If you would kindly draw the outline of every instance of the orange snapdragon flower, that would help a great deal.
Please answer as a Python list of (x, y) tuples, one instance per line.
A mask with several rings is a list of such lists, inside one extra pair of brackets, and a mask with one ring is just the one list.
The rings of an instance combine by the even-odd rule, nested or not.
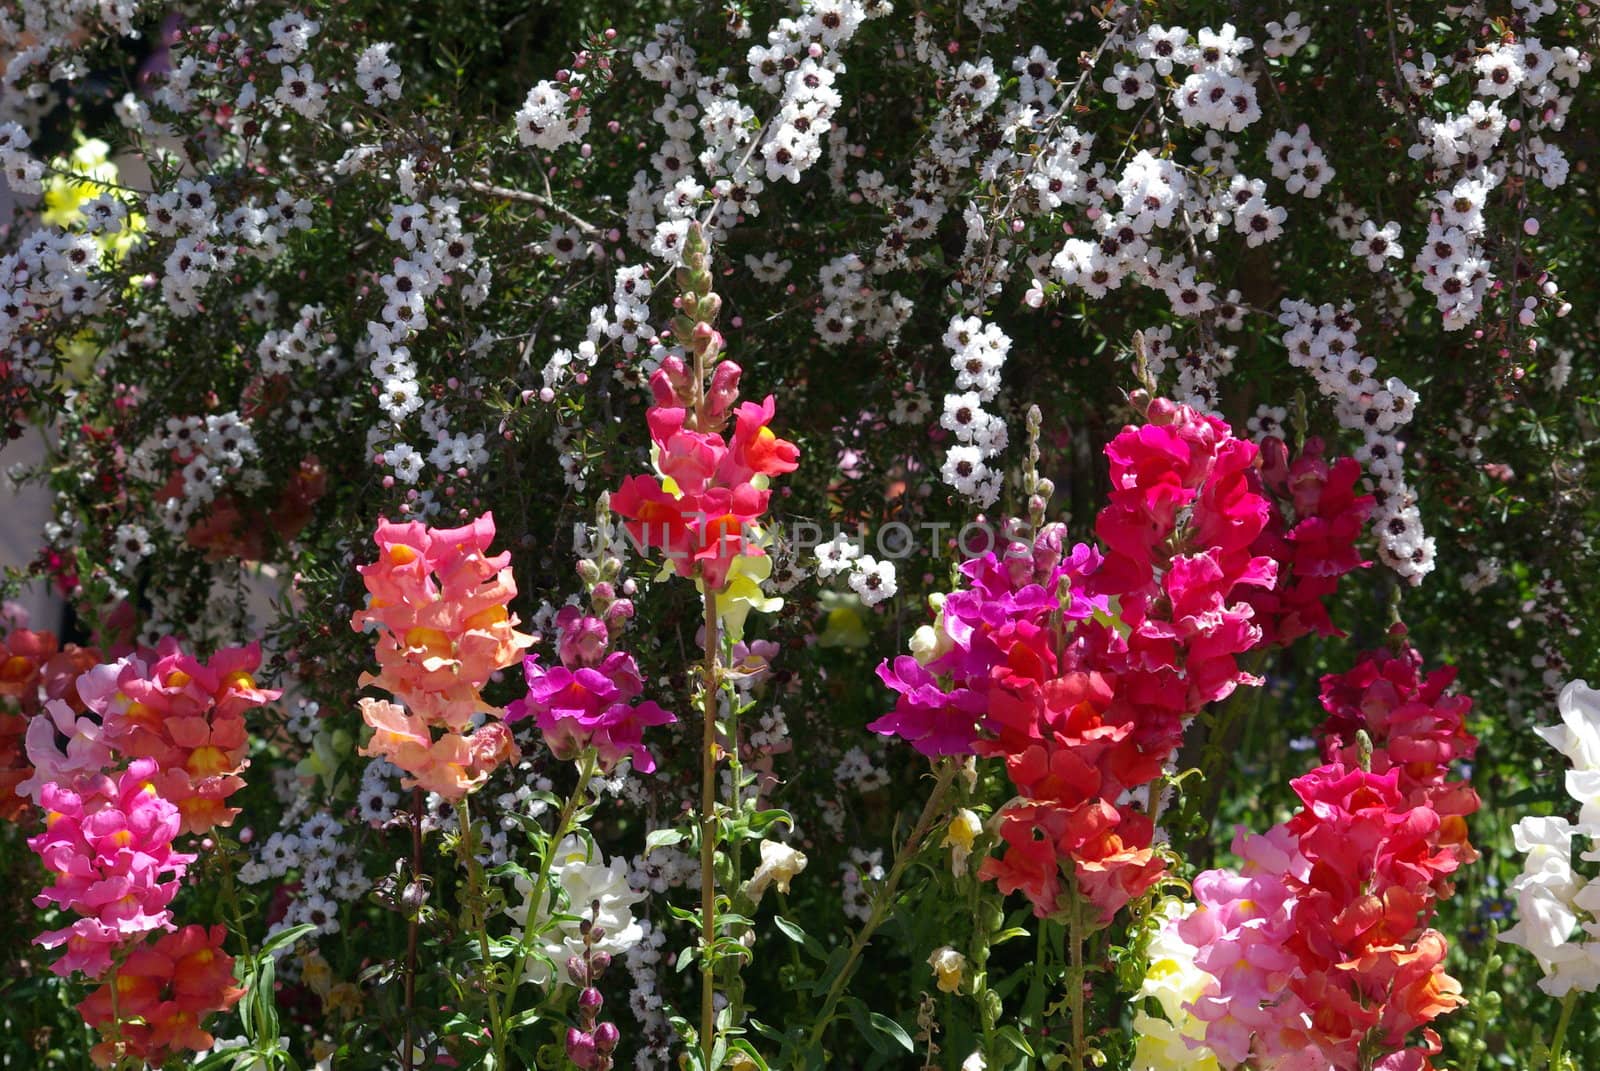
[(419, 787), (454, 801), (481, 786), (500, 763), (521, 757), (508, 729), (501, 721), (489, 721), (469, 736), (446, 730), (437, 738), (424, 720), (392, 702), (364, 697), (360, 702), (363, 720), (375, 730), (371, 740), (359, 750), (366, 757), (383, 757), (409, 774), (403, 781), (405, 787)]
[[(117, 1034), (129, 1055), (159, 1067), (177, 1052), (206, 1050), (215, 1043), (202, 1024), (209, 1013), (229, 1009), (245, 992), (234, 984), (234, 960), (221, 949), (227, 930), (222, 926), (188, 925), (133, 951), (111, 978), (77, 1006), (88, 1025), (105, 1033), (113, 1021), (113, 986), (116, 994)], [(108, 1039), (95, 1046), (91, 1054), (98, 1067), (110, 1067), (117, 1061), (116, 1044)]]

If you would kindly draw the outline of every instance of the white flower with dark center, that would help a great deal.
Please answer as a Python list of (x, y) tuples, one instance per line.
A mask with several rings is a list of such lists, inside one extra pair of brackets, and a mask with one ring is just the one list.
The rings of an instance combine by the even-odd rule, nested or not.
[(816, 553), (817, 562), (816, 571), (818, 576), (825, 579), (850, 568), (853, 561), (860, 556), (860, 548), (851, 542), (842, 533), (836, 535), (832, 540), (819, 546)]
[(1108, 93), (1116, 93), (1118, 109), (1130, 110), (1141, 100), (1149, 99), (1155, 95), (1154, 71), (1150, 63), (1145, 62), (1133, 67), (1120, 63), (1116, 64), (1111, 75), (1104, 80), (1103, 89)]
[(1523, 83), (1528, 73), (1524, 64), (1525, 50), (1520, 43), (1498, 43), (1476, 58), (1473, 67), (1479, 77), (1475, 90), (1478, 96), (1504, 98), (1511, 96)]
[(327, 87), (317, 81), (310, 64), (303, 64), (298, 68), (286, 66), (281, 70), (282, 82), (274, 94), (274, 98), (307, 119), (316, 119), (326, 108)]
[(891, 561), (879, 561), (871, 555), (863, 555), (854, 563), (848, 581), (850, 588), (869, 606), (875, 606), (893, 596), (897, 590), (896, 571)]
[(393, 44), (385, 43), (374, 44), (365, 49), (357, 61), (355, 71), (355, 81), (366, 95), (366, 102), (374, 107), (382, 105), (385, 101), (398, 99), (401, 94), (401, 68), (388, 56)]
[(1372, 221), (1368, 220), (1362, 223), (1359, 236), (1352, 245), (1352, 252), (1358, 256), (1364, 256), (1369, 270), (1376, 272), (1384, 269), (1387, 260), (1400, 258), (1404, 252), (1398, 241), (1400, 230), (1399, 223), (1390, 221), (1380, 228)]
[(129, 568), (149, 555), (152, 549), (149, 531), (140, 524), (122, 524), (116, 529), (113, 548), (116, 555), (125, 568)]
[(395, 478), (403, 483), (415, 483), (422, 474), (422, 455), (404, 443), (399, 444), (384, 451), (384, 463), (394, 470)]

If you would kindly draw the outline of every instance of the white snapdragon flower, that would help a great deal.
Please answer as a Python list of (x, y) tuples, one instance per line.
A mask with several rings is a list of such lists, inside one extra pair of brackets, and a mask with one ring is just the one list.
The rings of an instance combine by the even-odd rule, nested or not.
[(745, 885), (743, 891), (755, 904), (759, 903), (768, 887), (773, 887), (783, 894), (788, 894), (791, 880), (806, 868), (808, 860), (803, 853), (779, 841), (763, 840), (761, 844), (761, 862), (756, 871)]
[(1600, 827), (1600, 692), (1581, 680), (1568, 683), (1557, 700), (1563, 723), (1535, 729), (1537, 733), (1566, 757), (1572, 765), (1566, 776), (1566, 791), (1581, 807), (1579, 821), (1581, 825)]
[[(590, 921), (603, 931), (603, 936), (590, 942), (592, 948), (618, 958), (641, 941), (644, 931), (632, 915), (632, 907), (647, 897), (629, 886), (629, 863), (620, 855), (607, 863), (599, 852), (577, 835), (568, 835), (554, 850), (554, 863), (551, 868), (552, 887), (541, 905), (531, 905), (532, 880), (519, 875), (513, 880), (523, 899), (519, 905), (505, 908), (506, 914), (525, 929), (531, 922), (535, 927), (549, 926), (537, 939), (542, 956), (529, 956), (524, 978), (539, 986), (566, 979), (560, 969), (571, 956), (583, 954), (585, 944), (580, 920)], [(559, 913), (575, 916), (550, 923), (555, 914), (557, 889), (566, 900)]]

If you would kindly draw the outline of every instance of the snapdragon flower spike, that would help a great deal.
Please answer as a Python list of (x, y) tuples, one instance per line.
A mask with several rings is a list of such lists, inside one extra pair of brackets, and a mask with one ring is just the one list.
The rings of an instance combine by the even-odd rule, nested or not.
[(608, 772), (626, 756), (640, 772), (649, 773), (656, 769), (653, 756), (643, 743), (643, 730), (649, 727), (675, 723), (676, 717), (651, 700), (638, 701), (644, 690), (643, 678), (631, 653), (609, 650), (610, 634), (604, 621), (567, 606), (557, 617), (560, 666), (541, 666), (537, 653), (526, 656), (523, 665), (529, 690), (526, 697), (507, 705), (506, 722), (532, 717), (555, 757), (569, 761), (590, 748), (596, 749), (601, 768)]
[(1321, 678), (1321, 703), (1329, 716), (1320, 729), (1323, 760), (1352, 766), (1359, 762), (1358, 732), (1365, 731), (1373, 745), (1369, 766), (1376, 772), (1397, 771), (1399, 789), (1414, 803), (1427, 805), (1441, 816), (1441, 840), (1456, 850), (1463, 866), (1478, 858), (1467, 840), (1466, 817), (1478, 811), (1480, 800), (1468, 782), (1448, 780), (1451, 763), (1472, 759), (1478, 742), (1464, 725), (1473, 703), (1469, 696), (1445, 694), (1458, 672), (1450, 665), (1424, 674), (1421, 654), (1407, 645), (1396, 654), (1381, 650), (1364, 653), (1350, 670)]
[[(377, 627), (380, 674), (363, 673), (359, 683), (388, 689), (401, 703), (365, 698), (360, 701), (363, 719), (375, 732), (359, 753), (386, 759), (407, 772), (406, 787), (419, 786), (454, 801), (481, 786), (496, 767), (519, 756), (508, 726), (494, 719), (503, 712), (485, 702), (480, 692), (494, 673), (513, 664), (534, 638), (514, 630), (518, 620), (506, 608), (517, 592), (508, 553), (488, 555), (495, 533), (492, 514), (486, 513), (469, 524), (453, 529), (432, 529), (420, 522), (396, 524), (380, 519), (374, 538), (380, 550), (378, 562), (359, 568), (369, 593), (368, 607), (352, 615), (352, 628)], [(488, 719), (467, 733), (478, 712)]]
[[(741, 367), (721, 356), (725, 341), (714, 326), (722, 299), (712, 290), (705, 238), (697, 224), (685, 236), (683, 264), (675, 275), (680, 294), (672, 331), (694, 360), (693, 368), (677, 353), (665, 356), (649, 381), (655, 405), (646, 411), (656, 473), (630, 475), (610, 497), (610, 508), (623, 518), (635, 543), (660, 550), (675, 575), (701, 580), (709, 592), (720, 592), (728, 585), (735, 558), (764, 554), (745, 534), (764, 517), (770, 496), (768, 480), (798, 468), (799, 449), (770, 430), (776, 412), (773, 398), (737, 405)], [(731, 438), (723, 434), (731, 414), (735, 421)]]
[[(158, 1068), (179, 1051), (203, 1051), (215, 1045), (215, 1039), (202, 1027), (208, 1014), (230, 1009), (246, 991), (234, 984), (234, 959), (222, 950), (226, 932), (223, 926), (188, 925), (134, 950), (107, 981), (77, 1005), (87, 1024), (105, 1034), (113, 1029), (128, 1055)], [(95, 1046), (91, 1055), (98, 1067), (111, 1067), (117, 1062), (116, 1042), (108, 1039)]]
[[(1291, 783), (1303, 806), (1292, 819), (1257, 837), (1240, 830), (1233, 849), (1246, 862), (1240, 871), (1210, 870), (1193, 881), (1196, 909), (1174, 924), (1170, 936), (1193, 950), (1192, 967), (1202, 973), (1172, 1026), (1191, 1040), (1197, 1061), (1213, 1059), (1225, 1070), (1245, 1065), (1356, 1068), (1364, 1051), (1386, 1054), (1373, 1067), (1427, 1069), (1440, 1046), (1431, 1022), (1462, 1004), (1459, 984), (1444, 971), (1446, 940), (1430, 926), (1438, 900), (1451, 893), (1450, 876), (1477, 856), (1465, 839), (1464, 815), (1477, 806), (1469, 788), (1446, 781), (1451, 760), (1470, 756), (1473, 742), (1460, 723), (1471, 702), (1442, 694), (1454, 673), (1421, 674), (1421, 658), (1408, 649), (1399, 654), (1369, 653), (1348, 673), (1324, 678), (1326, 764)], [(1372, 750), (1355, 742), (1356, 731), (1366, 732)], [(1368, 759), (1369, 770), (1345, 759)]]
[(1355, 458), (1324, 459), (1324, 442), (1314, 437), (1307, 439), (1299, 456), (1290, 462), (1286, 444), (1271, 435), (1261, 441), (1261, 480), (1269, 495), (1270, 517), (1251, 549), (1277, 561), (1278, 581), (1276, 588), (1247, 587), (1241, 597), (1250, 604), (1266, 645), (1287, 646), (1303, 635), (1342, 636), (1328, 615), (1326, 600), (1336, 592), (1340, 578), (1357, 569), (1370, 567), (1355, 547), (1376, 504), (1373, 496), (1355, 493), (1363, 471)]
[(41, 791), (47, 828), (27, 842), (55, 879), (34, 901), (39, 906), (53, 904), (82, 916), (71, 925), (36, 937), (33, 942), (51, 948), (66, 945), (67, 953), (51, 965), (54, 972), (64, 977), (76, 971), (96, 977), (109, 968), (113, 950), (129, 939), (156, 929), (171, 929), (168, 906), (194, 856), (172, 851), (171, 846), (181, 827), (180, 811), (156, 791), (157, 763), (150, 759), (137, 759), (114, 784), (106, 777), (92, 791), (81, 794), (48, 783)]
[[(1150, 888), (1162, 875), (1150, 818), (1127, 795), (1157, 779), (1179, 745), (1186, 719), (1255, 677), (1241, 671), (1236, 658), (1262, 642), (1244, 591), (1274, 587), (1278, 563), (1255, 549), (1271, 511), (1259, 489), (1255, 444), (1234, 438), (1225, 422), (1162, 399), (1133, 396), (1147, 423), (1125, 428), (1107, 447), (1113, 489), (1096, 525), (1106, 552), (1082, 545), (1066, 552), (1061, 526), (1046, 526), (1031, 544), (1013, 543), (1002, 562), (993, 553), (963, 564), (967, 587), (944, 598), (937, 621), (912, 643), (919, 656), (879, 667), (880, 679), (900, 695), (894, 710), (869, 728), (905, 738), (926, 755), (975, 753), (1002, 758), (1019, 796), (998, 827), (1006, 853), (985, 861), (979, 873), (1006, 892), (1023, 891), (1041, 917), (1059, 913), (1065, 872), (1107, 924), (1121, 907)], [(1113, 597), (1121, 629), (1109, 627)]]
[(1210, 702), (1227, 697), (1238, 684), (1260, 684), (1258, 679), (1238, 668), (1237, 657), (1262, 643), (1263, 633), (1245, 596), (1251, 588), (1272, 589), (1278, 582), (1278, 562), (1253, 547), (1271, 515), (1268, 500), (1254, 489), (1257, 446), (1233, 436), (1226, 422), (1169, 401), (1136, 394), (1129, 400), (1145, 413), (1145, 424), (1124, 428), (1106, 447), (1112, 487), (1095, 529), (1107, 548), (1104, 567), (1093, 576), (1089, 590), (1118, 600), (1119, 615), (1130, 630), (1127, 642), (1136, 664), (1167, 667), (1187, 688), (1181, 712), (1191, 714)]
[(797, 469), (798, 448), (773, 434), (769, 424), (776, 412), (772, 396), (759, 404), (745, 402), (737, 408), (731, 442), (715, 431), (692, 430), (687, 423), (692, 411), (681, 407), (654, 407), (646, 413), (655, 447), (657, 475), (631, 475), (611, 497), (611, 507), (624, 518), (636, 542), (663, 550), (673, 570), (682, 577), (702, 576), (713, 590), (724, 588), (735, 556), (763, 553), (745, 538), (745, 532), (764, 516), (770, 495), (765, 479)]
[(248, 733), (244, 716), (250, 710), (278, 699), (280, 691), (261, 688), (253, 677), (261, 662), (260, 644), (221, 649), (204, 662), (183, 651), (173, 637), (165, 637), (155, 651), (92, 668), (78, 679), (77, 689), (88, 709), (100, 717), (105, 741), (125, 756), (153, 759), (157, 763), (156, 786), (161, 795), (179, 808), (184, 833), (205, 833), (216, 826), (229, 826), (240, 810), (226, 806), (226, 799), (245, 785), (239, 775), (247, 765)]
[(379, 674), (363, 673), (358, 683), (382, 687), (427, 721), (460, 733), (474, 714), (488, 709), (480, 693), (492, 674), (513, 664), (533, 638), (514, 629), (518, 621), (506, 609), (518, 591), (509, 565), (509, 551), (491, 557), (487, 552), (496, 532), (492, 514), (487, 512), (467, 525), (452, 529), (433, 529), (420, 522), (396, 524), (380, 519), (374, 538), (380, 550), (378, 562), (358, 567), (369, 593), (368, 607), (352, 615), (351, 626), (358, 630), (376, 625)]
[(1527, 856), (1521, 873), (1508, 889), (1517, 900), (1518, 923), (1499, 937), (1502, 942), (1524, 948), (1537, 959), (1542, 976), (1538, 984), (1543, 992), (1559, 998), (1600, 988), (1600, 944), (1594, 923), (1582, 921), (1600, 914), (1600, 879), (1573, 870), (1574, 836), (1588, 839), (1591, 846), (1581, 857), (1592, 862), (1600, 857), (1593, 843), (1600, 839), (1600, 692), (1581, 680), (1569, 681), (1557, 699), (1562, 722), (1534, 730), (1570, 762), (1563, 787), (1579, 808), (1577, 824), (1562, 816), (1525, 816), (1512, 828), (1515, 848)]
[(968, 586), (943, 598), (935, 624), (918, 631), (923, 654), (916, 658), (904, 656), (882, 663), (876, 672), (885, 685), (899, 694), (895, 709), (867, 726), (873, 732), (901, 737), (928, 757), (973, 754), (990, 705), (994, 670), (1006, 660), (1009, 646), (1023, 635), (1036, 635), (1058, 610), (1066, 621), (1082, 621), (1107, 608), (1106, 599), (1087, 596), (1083, 581), (1102, 561), (1097, 551), (1082, 543), (1064, 551), (1065, 527), (1051, 524), (1042, 530), (1032, 544), (1009, 543), (1003, 560), (993, 550), (959, 566)]

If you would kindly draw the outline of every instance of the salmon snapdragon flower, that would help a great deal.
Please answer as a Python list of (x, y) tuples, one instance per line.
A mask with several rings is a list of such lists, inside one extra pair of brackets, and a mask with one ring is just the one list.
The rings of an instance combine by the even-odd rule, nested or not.
[[(361, 754), (385, 757), (409, 773), (408, 782), (456, 800), (481, 785), (496, 766), (518, 756), (509, 731), (495, 719), (503, 712), (487, 703), (480, 692), (493, 674), (516, 663), (533, 638), (514, 629), (519, 620), (506, 607), (517, 592), (507, 553), (487, 554), (496, 530), (490, 513), (455, 529), (432, 529), (420, 522), (396, 524), (380, 519), (374, 538), (380, 551), (376, 563), (360, 567), (369, 595), (368, 606), (352, 615), (353, 629), (376, 629), (379, 674), (363, 673), (359, 683), (387, 689), (400, 703), (363, 699), (363, 719), (375, 732)], [(492, 719), (468, 733), (475, 713)]]
[(70, 720), (84, 709), (75, 687), (76, 677), (99, 660), (97, 652), (74, 644), (60, 645), (54, 632), (29, 630), (21, 620), (8, 620), (9, 630), (0, 633), (0, 820), (17, 820), (27, 808), (27, 797), (37, 797), (37, 787), (51, 777), (38, 771), (28, 757), (32, 739), (38, 740), (40, 731), (29, 732), (43, 710), (51, 715), (46, 721)]
[(125, 756), (154, 759), (160, 770), (154, 777), (159, 793), (178, 807), (184, 833), (200, 833), (231, 824), (238, 811), (225, 801), (242, 787), (248, 741), (245, 714), (278, 698), (281, 692), (259, 687), (254, 676), (261, 663), (260, 644), (221, 649), (205, 662), (182, 650), (175, 639), (166, 637), (154, 652), (95, 667), (79, 677), (77, 688), (89, 710), (100, 716), (105, 741)]

